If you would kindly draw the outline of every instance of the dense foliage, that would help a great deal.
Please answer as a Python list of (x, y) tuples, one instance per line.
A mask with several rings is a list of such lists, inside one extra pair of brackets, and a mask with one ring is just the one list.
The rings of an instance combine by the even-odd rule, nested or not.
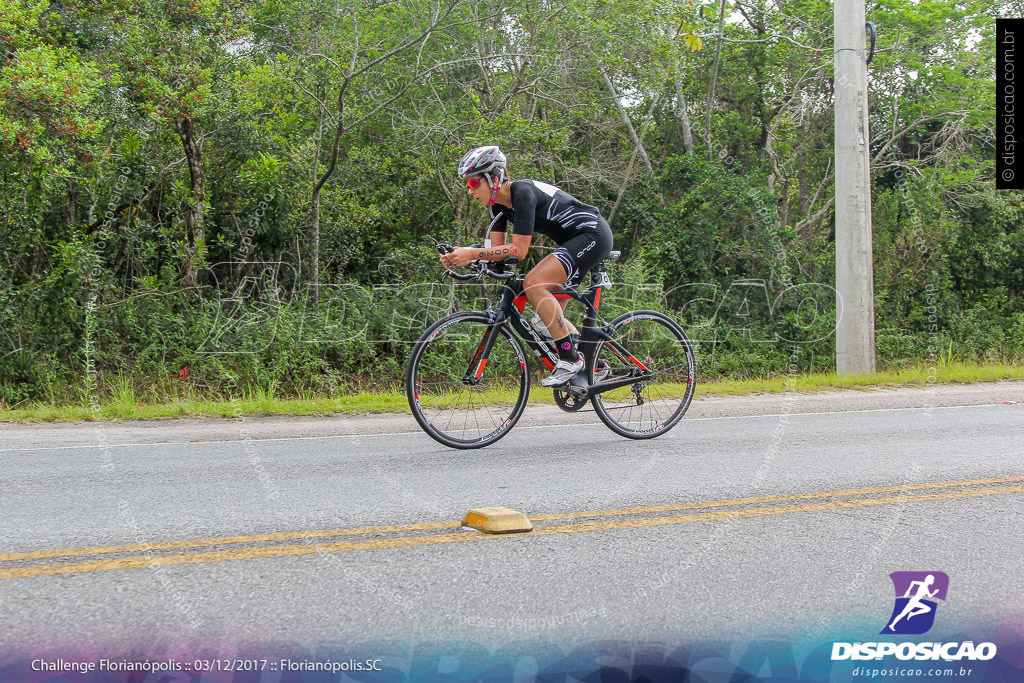
[[(833, 367), (834, 271), (832, 110), (832, 8), (822, 0), (745, 1), (523, 0), (483, 3), (460, 0), (265, 0), (0, 0), (0, 403), (87, 401), (114, 388), (157, 397), (180, 392), (216, 395), (242, 383), (275, 393), (332, 392), (371, 382), (397, 382), (411, 341), (436, 316), (481, 294), (437, 285), (439, 269), (428, 235), (468, 244), (480, 237), (486, 220), (453, 176), (454, 164), (469, 146), (497, 142), (510, 156), (513, 175), (552, 181), (603, 210), (624, 253), (611, 308), (645, 302), (676, 311), (699, 340), (703, 375), (742, 376)], [(870, 77), (877, 338), (881, 365), (1024, 359), (1024, 205), (1020, 194), (994, 191), (994, 5), (988, 1), (880, 0), (868, 7), (879, 37)]]

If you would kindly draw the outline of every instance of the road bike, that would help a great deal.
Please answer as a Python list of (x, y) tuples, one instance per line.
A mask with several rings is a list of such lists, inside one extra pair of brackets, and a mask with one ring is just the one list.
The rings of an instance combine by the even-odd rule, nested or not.
[[(457, 311), (431, 324), (413, 346), (406, 372), (406, 393), (415, 419), (428, 435), (448, 447), (467, 449), (493, 445), (513, 428), (527, 404), (532, 380), (526, 347), (549, 372), (559, 357), (549, 335), (540, 335), (522, 313), (527, 302), (522, 280), (515, 271), (516, 257), (500, 262), (473, 262), (467, 268), (475, 272), (459, 273), (449, 269), (441, 276), (462, 281), (490, 278), (504, 282), (499, 293), (486, 311)], [(583, 304), (586, 310), (578, 347), (585, 360), (585, 368), (553, 392), (556, 404), (566, 412), (578, 412), (589, 400), (601, 421), (618, 434), (635, 439), (649, 439), (666, 433), (682, 419), (692, 400), (698, 373), (692, 344), (680, 326), (668, 316), (654, 310), (632, 310), (607, 321), (599, 313), (601, 293), (612, 285), (605, 263), (618, 258), (621, 252), (613, 251), (591, 271), (591, 286), (582, 293), (571, 286), (552, 292), (557, 299), (570, 298)], [(439, 251), (451, 249), (450, 245), (436, 243)]]

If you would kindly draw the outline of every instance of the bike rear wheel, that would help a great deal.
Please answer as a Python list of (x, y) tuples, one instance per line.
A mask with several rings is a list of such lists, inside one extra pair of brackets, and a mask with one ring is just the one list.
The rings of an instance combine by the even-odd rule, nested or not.
[(681, 420), (692, 400), (697, 377), (696, 361), (692, 345), (680, 326), (667, 316), (655, 311), (639, 310), (623, 314), (611, 322), (609, 333), (613, 340), (624, 349), (623, 353), (605, 340), (600, 341), (595, 348), (589, 381), (594, 384), (593, 368), (602, 360), (611, 366), (610, 374), (601, 382), (615, 381), (649, 372), (652, 378), (606, 392), (591, 394), (591, 401), (598, 416), (610, 429), (623, 436), (636, 439), (652, 438), (665, 433)]
[[(446, 446), (466, 449), (486, 446), (502, 438), (516, 424), (526, 405), (530, 386), (527, 359), (522, 345), (503, 324), (496, 328), (488, 324), (484, 314), (460, 312), (439, 320), (424, 332), (413, 348), (406, 374), (406, 392), (414, 417), (427, 434)], [(478, 356), (488, 335), (495, 335), (493, 344), (486, 358)]]

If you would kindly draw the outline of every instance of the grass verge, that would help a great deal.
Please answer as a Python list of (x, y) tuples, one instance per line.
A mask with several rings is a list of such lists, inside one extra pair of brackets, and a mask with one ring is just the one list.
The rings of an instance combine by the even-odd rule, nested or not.
[[(40, 404), (10, 408), (0, 405), (0, 421), (83, 421), (125, 419), (152, 419), (193, 417), (226, 418), (254, 415), (326, 415), (342, 413), (367, 413), (410, 412), (404, 392), (399, 386), (388, 391), (362, 392), (333, 397), (305, 396), (301, 398), (281, 398), (260, 390), (244, 392), (236, 400), (178, 400), (154, 404), (140, 404), (119, 385), (93, 409), (88, 406), (55, 406)], [(1002, 365), (968, 365), (953, 363), (929, 368), (924, 366), (879, 372), (858, 376), (839, 376), (834, 373), (771, 377), (698, 383), (695, 396), (734, 396), (761, 393), (812, 392), (842, 389), (871, 390), (875, 388), (922, 387), (932, 384), (962, 384), (1024, 378), (1024, 366)], [(552, 392), (535, 386), (531, 390), (531, 404), (553, 403)]]

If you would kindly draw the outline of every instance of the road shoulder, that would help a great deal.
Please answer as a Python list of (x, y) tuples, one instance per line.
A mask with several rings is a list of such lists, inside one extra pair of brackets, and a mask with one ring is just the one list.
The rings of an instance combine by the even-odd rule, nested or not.
[[(24, 449), (113, 446), (130, 444), (179, 443), (383, 435), (420, 431), (411, 414), (377, 414), (361, 415), (340, 414), (329, 416), (249, 416), (237, 419), (202, 418), (72, 423), (0, 423), (0, 451)], [(704, 398), (694, 401), (687, 415), (689, 419), (893, 409), (931, 409), (952, 406), (1002, 404), (1024, 406), (1024, 381), (1000, 381), (965, 385), (932, 385), (921, 388), (873, 388), (809, 393), (797, 392)], [(588, 406), (578, 413), (564, 413), (553, 405), (529, 405), (520, 422), (520, 426), (578, 425), (597, 422), (596, 416)]]

